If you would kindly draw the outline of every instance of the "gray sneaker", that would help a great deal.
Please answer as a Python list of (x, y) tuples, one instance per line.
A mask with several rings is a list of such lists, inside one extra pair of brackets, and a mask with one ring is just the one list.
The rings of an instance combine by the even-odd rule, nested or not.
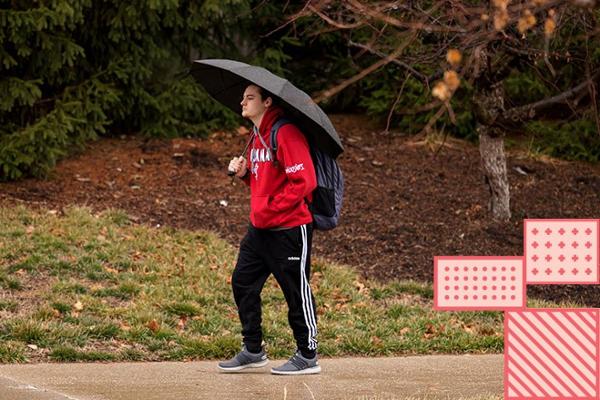
[(218, 367), (221, 371), (230, 372), (236, 372), (248, 368), (257, 368), (264, 367), (269, 361), (263, 347), (259, 353), (252, 353), (247, 350), (245, 344), (240, 351), (236, 356), (231, 359), (227, 361), (219, 362)]
[(302, 356), (301, 352), (297, 351), (295, 355), (290, 358), (286, 363), (278, 367), (270, 369), (272, 374), (281, 375), (290, 375), (313, 374), (317, 374), (321, 372), (321, 368), (319, 364), (316, 356), (312, 359), (308, 359)]

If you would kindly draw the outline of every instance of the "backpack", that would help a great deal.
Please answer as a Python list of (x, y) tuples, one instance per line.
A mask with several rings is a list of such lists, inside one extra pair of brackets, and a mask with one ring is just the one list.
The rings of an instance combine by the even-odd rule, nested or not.
[[(342, 205), (344, 186), (344, 181), (342, 172), (335, 159), (319, 149), (315, 146), (310, 146), (310, 151), (314, 166), (317, 182), (317, 186), (313, 192), (313, 198), (311, 203), (309, 203), (309, 209), (313, 216), (313, 228), (320, 230), (329, 230), (335, 228), (338, 224)], [(271, 129), (270, 136), (271, 149), (275, 162), (277, 151), (277, 134), (280, 127), (292, 122), (286, 119), (280, 119), (274, 123)]]

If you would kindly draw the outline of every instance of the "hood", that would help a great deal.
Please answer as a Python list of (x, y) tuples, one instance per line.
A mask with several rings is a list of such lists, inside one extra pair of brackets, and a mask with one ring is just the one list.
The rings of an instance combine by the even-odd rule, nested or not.
[(284, 111), (281, 107), (275, 106), (270, 106), (265, 112), (262, 119), (260, 124), (259, 131), (262, 137), (266, 138), (270, 134), (270, 130), (273, 124), (284, 115)]

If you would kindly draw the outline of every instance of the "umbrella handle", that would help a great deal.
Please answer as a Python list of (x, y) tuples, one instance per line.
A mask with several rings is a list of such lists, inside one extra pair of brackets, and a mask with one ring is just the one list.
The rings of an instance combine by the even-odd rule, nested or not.
[[(235, 171), (228, 169), (227, 174), (228, 176), (233, 177), (236, 175), (236, 171)], [(240, 157), (242, 157), (241, 155)]]
[[(245, 156), (247, 151), (250, 144), (253, 140), (254, 136), (254, 134), (252, 134), (246, 144), (244, 149), (241, 154), (240, 157), (244, 157)], [(233, 177), (236, 173), (235, 171), (228, 170), (227, 175)]]

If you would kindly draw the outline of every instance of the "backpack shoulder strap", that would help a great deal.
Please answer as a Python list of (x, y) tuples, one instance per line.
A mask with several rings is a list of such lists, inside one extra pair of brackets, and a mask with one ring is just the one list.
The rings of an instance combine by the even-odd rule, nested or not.
[(277, 139), (277, 134), (279, 129), (284, 125), (291, 123), (291, 121), (285, 118), (281, 118), (274, 123), (271, 129), (270, 136), (270, 143), (273, 155), (273, 156), (276, 160), (277, 148), (278, 150)]

